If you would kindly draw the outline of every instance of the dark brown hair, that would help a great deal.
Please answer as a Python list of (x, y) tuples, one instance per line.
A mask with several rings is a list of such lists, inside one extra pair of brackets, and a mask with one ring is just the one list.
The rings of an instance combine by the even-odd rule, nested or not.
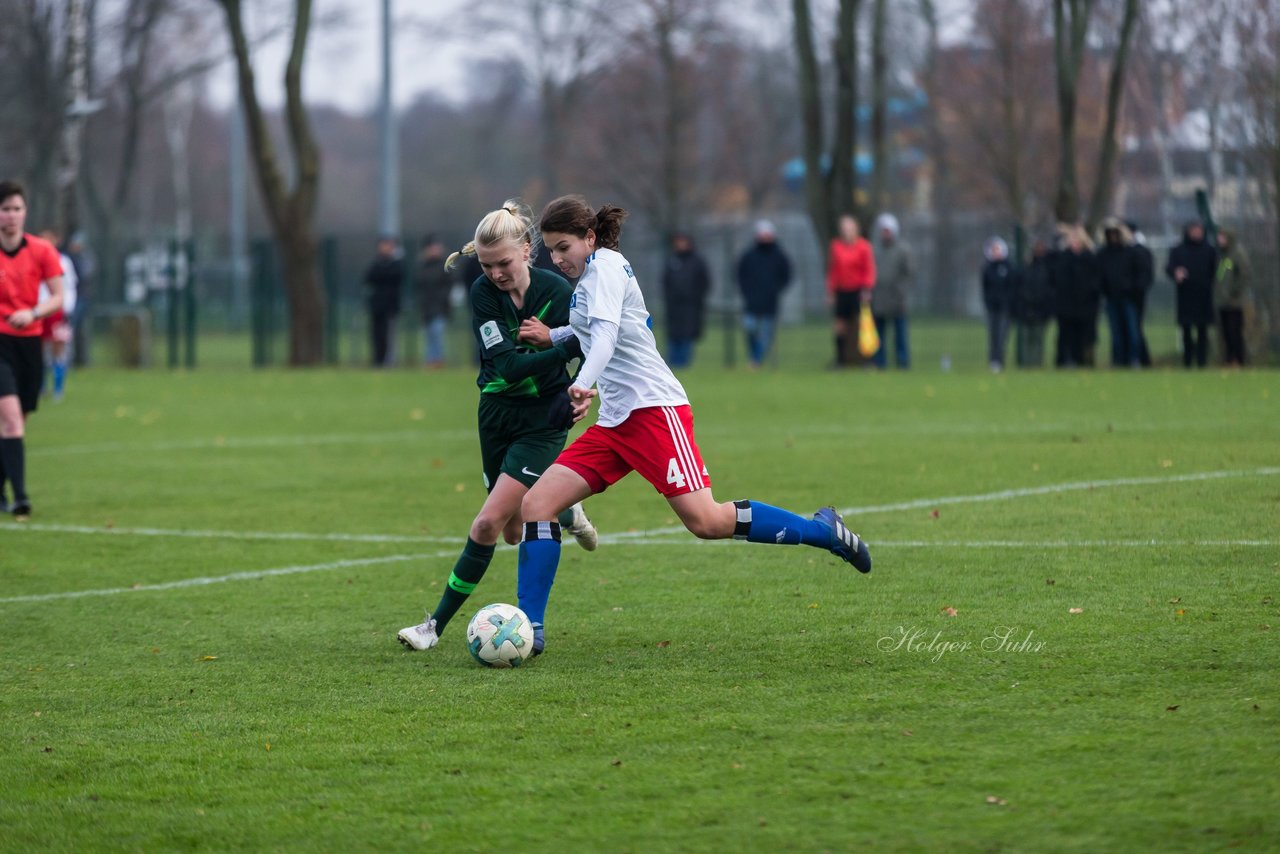
[(26, 200), (25, 188), (18, 181), (0, 181), (0, 201), (6, 200), (13, 196), (18, 196)]
[(545, 233), (563, 233), (585, 238), (588, 229), (595, 232), (597, 246), (618, 250), (622, 223), (628, 215), (627, 211), (615, 205), (606, 204), (594, 211), (582, 195), (566, 195), (553, 200), (545, 206), (539, 219), (539, 229)]

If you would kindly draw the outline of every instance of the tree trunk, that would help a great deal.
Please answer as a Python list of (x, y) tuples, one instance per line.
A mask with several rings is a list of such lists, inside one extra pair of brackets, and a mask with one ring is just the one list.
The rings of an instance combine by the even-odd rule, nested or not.
[(952, 186), (949, 151), (940, 116), (939, 101), (938, 58), (941, 52), (939, 27), (934, 0), (920, 0), (920, 7), (928, 32), (928, 48), (923, 74), (925, 88), (929, 101), (929, 108), (926, 112), (926, 129), (928, 145), (933, 166), (932, 207), (934, 223), (934, 242), (932, 288), (932, 305), (944, 306), (958, 314), (964, 312), (964, 293), (962, 288), (953, 287), (956, 278), (953, 256), (956, 243), (952, 201)]
[(887, 39), (887, 0), (874, 0), (872, 35), (872, 108), (870, 129), (873, 151), (873, 167), (870, 194), (870, 214), (875, 215), (885, 210), (890, 160), (887, 130), (888, 72)]
[(824, 126), (818, 65), (813, 43), (812, 20), (808, 0), (793, 0), (794, 30), (796, 45), (803, 138), (803, 157), (805, 165), (805, 191), (808, 213), (818, 241), (824, 252), (834, 234), (835, 217), (829, 202), (822, 160), (822, 150), (824, 143)]
[(1060, 143), (1059, 172), (1054, 211), (1059, 221), (1073, 223), (1080, 218), (1080, 204), (1076, 165), (1075, 133), (1079, 75), (1083, 59), (1088, 22), (1094, 0), (1054, 0), (1054, 32)]
[(317, 365), (324, 359), (324, 322), (326, 301), (316, 256), (317, 241), (314, 235), (314, 216), (320, 173), (320, 154), (311, 132), (301, 90), (302, 69), (311, 16), (312, 0), (296, 0), (293, 36), (285, 74), (286, 103), (285, 116), (293, 164), (293, 179), (290, 186), (283, 176), (256, 92), (256, 84), (243, 25), (240, 0), (218, 0), (224, 9), (236, 59), (239, 86), (256, 172), (275, 241), (285, 263), (285, 288), (289, 309), (290, 364), (296, 366)]
[(856, 109), (857, 105), (857, 16), (861, 0), (840, 0), (835, 47), (836, 88), (833, 109), (835, 116), (835, 135), (832, 146), (830, 180), (828, 187), (831, 209), (836, 217), (846, 213), (860, 214), (856, 196), (855, 158), (857, 149)]
[(1098, 168), (1089, 211), (1087, 226), (1093, 230), (1108, 214), (1113, 200), (1115, 163), (1118, 155), (1117, 127), (1122, 101), (1130, 46), (1138, 17), (1138, 0), (1125, 0), (1118, 46), (1108, 82), (1105, 122)]

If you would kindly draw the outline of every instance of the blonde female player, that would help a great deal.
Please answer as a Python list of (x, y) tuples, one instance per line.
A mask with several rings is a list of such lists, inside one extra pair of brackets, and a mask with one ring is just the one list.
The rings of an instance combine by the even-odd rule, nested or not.
[[(477, 226), (473, 241), (445, 261), (448, 269), (463, 255), (475, 255), (483, 272), (470, 287), (473, 327), (480, 354), (478, 428), (487, 498), (470, 527), (468, 539), (454, 566), (439, 604), (423, 623), (400, 630), (398, 640), (410, 649), (423, 650), (435, 646), (442, 631), (479, 583), (491, 561), (499, 535), (511, 545), (519, 542), (521, 529), (520, 506), (525, 495), (564, 447), (568, 428), (586, 412), (586, 405), (573, 410), (565, 390), (570, 383), (565, 364), (577, 354), (576, 342), (536, 349), (515, 339), (522, 321), (534, 317), (555, 325), (567, 323), (571, 286), (556, 273), (530, 266), (536, 238), (530, 210), (512, 200), (486, 215)], [(570, 502), (555, 516), (588, 552), (596, 548), (598, 535), (578, 503)]]
[(554, 261), (567, 278), (577, 282), (569, 312), (570, 329), (550, 329), (526, 320), (520, 336), (534, 344), (558, 343), (571, 334), (577, 338), (585, 355), (583, 364), (568, 393), (578, 407), (599, 395), (598, 420), (565, 449), (528, 493), (521, 504), (524, 529), (518, 564), (518, 599), (535, 629), (535, 653), (545, 648), (544, 614), (560, 556), (560, 525), (556, 519), (561, 510), (604, 490), (634, 469), (662, 494), (688, 530), (701, 539), (737, 538), (759, 543), (808, 545), (830, 551), (866, 574), (873, 564), (867, 547), (832, 508), (819, 509), (811, 519), (752, 499), (720, 503), (711, 496), (710, 478), (694, 438), (693, 419), (686, 393), (658, 352), (644, 299), (631, 267), (618, 248), (624, 209), (606, 205), (594, 211), (581, 196), (564, 196), (547, 204), (538, 226)]

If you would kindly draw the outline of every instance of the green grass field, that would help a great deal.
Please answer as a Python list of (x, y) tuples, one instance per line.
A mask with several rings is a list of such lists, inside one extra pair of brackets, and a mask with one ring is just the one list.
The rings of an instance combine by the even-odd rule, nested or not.
[[(394, 636), (435, 603), (482, 495), (474, 427), (475, 391), (469, 371), (87, 371), (72, 377), (66, 402), (43, 407), (29, 425), (29, 470), (36, 515), (29, 524), (0, 523), (0, 851), (187, 850), (513, 851), (1274, 850), (1280, 845), (1280, 678), (1276, 675), (1280, 582), (1280, 388), (1275, 371), (985, 373), (966, 355), (949, 374), (938, 370), (940, 331), (908, 373), (826, 372), (791, 359), (781, 371), (726, 371), (709, 363), (684, 375), (697, 418), (697, 436), (720, 499), (751, 497), (807, 513), (832, 502), (872, 544), (876, 571), (865, 577), (818, 550), (693, 541), (649, 486), (632, 477), (587, 505), (606, 540), (594, 555), (567, 545), (548, 616), (548, 653), (519, 671), (485, 671), (464, 650), (465, 609), (434, 651), (407, 653)], [(503, 548), (471, 603), (515, 599), (515, 549)]]

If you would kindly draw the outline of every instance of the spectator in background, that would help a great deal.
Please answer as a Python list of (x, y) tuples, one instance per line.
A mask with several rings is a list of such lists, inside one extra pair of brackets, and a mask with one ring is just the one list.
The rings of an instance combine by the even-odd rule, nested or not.
[(1050, 247), (1044, 239), (1038, 239), (1033, 243), (1031, 263), (1016, 276), (1013, 306), (1013, 318), (1016, 324), (1015, 335), (1016, 362), (1020, 368), (1042, 368), (1044, 361), (1044, 340), (1047, 323), (1054, 315), (1054, 304), (1052, 258)]
[(88, 309), (90, 304), (97, 265), (95, 255), (87, 245), (83, 233), (76, 232), (71, 235), (62, 251), (70, 259), (74, 268), (77, 281), (77, 292), (75, 308), (70, 314), (72, 329), (70, 348), (70, 360), (77, 367), (88, 365), (89, 330), (86, 322)]
[(999, 373), (1004, 368), (1007, 334), (1016, 287), (1015, 272), (1008, 258), (1008, 246), (1002, 238), (995, 236), (986, 241), (983, 251), (986, 261), (981, 273), (983, 301), (988, 321), (988, 352), (989, 366), (993, 373)]
[(366, 272), (364, 279), (371, 326), (371, 362), (374, 367), (387, 367), (394, 361), (394, 353), (391, 341), (395, 322), (401, 309), (401, 292), (404, 279), (404, 265), (397, 239), (386, 235), (377, 242), (377, 255)]
[(858, 222), (851, 214), (844, 214), (838, 220), (837, 235), (830, 243), (827, 270), (827, 301), (834, 314), (833, 328), (836, 353), (834, 367), (838, 369), (853, 363), (857, 333), (857, 317), (861, 306), (870, 304), (876, 277), (875, 259), (870, 243), (860, 235)]
[(1111, 367), (1140, 367), (1140, 331), (1138, 315), (1138, 305), (1141, 293), (1141, 273), (1139, 256), (1132, 246), (1132, 235), (1124, 224), (1114, 218), (1104, 221), (1104, 244), (1097, 254), (1098, 270), (1105, 299), (1112, 346)]
[(433, 233), (424, 238), (415, 273), (416, 296), (422, 322), (424, 341), (424, 365), (433, 368), (443, 368), (446, 363), (446, 342), (447, 324), (450, 313), (450, 296), (454, 280), (453, 274), (445, 269), (445, 248), (443, 242)]
[(1151, 359), (1145, 335), (1145, 308), (1147, 296), (1154, 284), (1154, 255), (1146, 245), (1145, 236), (1135, 222), (1129, 220), (1126, 225), (1133, 237), (1132, 248), (1136, 258), (1139, 281), (1139, 288), (1136, 295), (1136, 303), (1138, 322), (1137, 344), (1139, 364), (1143, 367), (1151, 367)]
[(1058, 336), (1055, 363), (1058, 367), (1072, 368), (1093, 365), (1093, 348), (1096, 342), (1096, 329), (1101, 300), (1101, 283), (1092, 243), (1082, 226), (1060, 226), (1064, 248), (1055, 255), (1054, 273), (1055, 313), (1058, 320)]
[(663, 285), (666, 310), (668, 350), (666, 361), (671, 368), (685, 368), (693, 363), (695, 343), (703, 334), (706, 301), (710, 291), (711, 283), (708, 265), (695, 248), (692, 238), (687, 233), (677, 233), (672, 237), (671, 252), (664, 269)]
[(790, 259), (777, 243), (774, 225), (769, 220), (761, 219), (755, 225), (755, 244), (741, 256), (737, 269), (737, 279), (743, 302), (743, 326), (747, 341), (749, 367), (759, 369), (772, 349), (781, 295), (791, 282), (792, 270)]
[[(59, 252), (59, 258), (62, 269), (63, 293), (62, 308), (44, 319), (41, 335), (46, 382), (52, 373), (52, 399), (56, 402), (63, 400), (73, 333), (72, 318), (76, 309), (77, 279), (74, 263), (65, 253)], [(60, 236), (54, 229), (46, 229), (39, 235), (56, 248), (61, 244)], [(40, 290), (40, 301), (47, 300), (50, 295), (48, 286), (42, 283)], [(42, 385), (42, 394), (47, 393), (47, 388)]]
[(1207, 365), (1208, 327), (1214, 322), (1213, 288), (1217, 265), (1217, 252), (1205, 239), (1204, 226), (1199, 222), (1191, 222), (1185, 227), (1182, 242), (1171, 250), (1166, 267), (1166, 272), (1176, 285), (1177, 322), (1181, 328), (1184, 366), (1190, 368), (1193, 363), (1200, 368)]
[(873, 358), (875, 365), (883, 370), (887, 365), (888, 326), (892, 323), (895, 348), (895, 365), (903, 369), (909, 368), (908, 312), (914, 269), (910, 246), (900, 240), (900, 229), (898, 219), (890, 213), (882, 213), (876, 223), (878, 239), (874, 249), (876, 279), (871, 306), (881, 346)]
[(1245, 326), (1245, 310), (1250, 297), (1251, 272), (1248, 257), (1232, 232), (1222, 229), (1217, 232), (1217, 243), (1219, 254), (1216, 276), (1216, 295), (1224, 343), (1224, 361), (1227, 366), (1243, 367), (1247, 361), (1244, 330)]

